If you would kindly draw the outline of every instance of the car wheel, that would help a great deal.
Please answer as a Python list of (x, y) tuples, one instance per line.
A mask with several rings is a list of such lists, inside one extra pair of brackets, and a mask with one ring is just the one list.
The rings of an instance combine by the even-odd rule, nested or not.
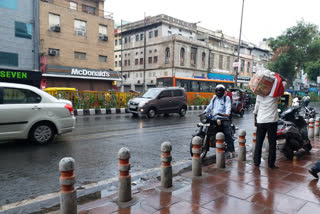
[(56, 131), (52, 124), (46, 122), (42, 122), (35, 125), (32, 128), (29, 134), (29, 137), (32, 142), (39, 144), (47, 144), (51, 142), (55, 138), (56, 132)]
[(156, 114), (156, 110), (154, 108), (150, 108), (147, 113), (147, 116), (150, 118), (154, 118)]
[(186, 114), (186, 107), (182, 107), (179, 111), (179, 115), (181, 116), (185, 116)]

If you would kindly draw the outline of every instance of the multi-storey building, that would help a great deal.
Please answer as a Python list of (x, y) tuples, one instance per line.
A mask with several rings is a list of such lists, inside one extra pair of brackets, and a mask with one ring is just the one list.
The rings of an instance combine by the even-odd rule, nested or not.
[(43, 85), (46, 87), (74, 87), (80, 90), (94, 90), (105, 91), (111, 89), (115, 81), (121, 79), (118, 71), (113, 71), (114, 65), (114, 22), (111, 14), (104, 12), (104, 0), (42, 0), (39, 5), (40, 23), (40, 39), (41, 69), (43, 73)]
[(38, 0), (0, 0), (0, 12), (1, 16), (0, 23), (0, 68), (3, 69), (32, 70), (32, 71), (39, 70), (38, 45), (39, 40), (38, 33), (39, 35), (38, 28), (38, 7), (39, 3)]
[(121, 72), (122, 61), (121, 60), (121, 51), (122, 43), (121, 30), (121, 26), (119, 27), (117, 27), (114, 32), (115, 39), (114, 40), (114, 70), (120, 72)]

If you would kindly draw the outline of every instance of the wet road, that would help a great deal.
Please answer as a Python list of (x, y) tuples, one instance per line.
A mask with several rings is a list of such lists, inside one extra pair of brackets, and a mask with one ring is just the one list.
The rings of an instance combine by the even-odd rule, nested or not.
[[(118, 163), (117, 156), (118, 150), (122, 147), (128, 147), (131, 152), (131, 172), (136, 172), (160, 166), (160, 144), (165, 141), (170, 141), (173, 146), (173, 162), (190, 159), (189, 146), (191, 136), (197, 128), (196, 125), (199, 120), (198, 115), (201, 111), (191, 111), (184, 117), (173, 114), (168, 117), (160, 116), (153, 119), (149, 119), (145, 117), (135, 118), (129, 114), (119, 115), (85, 116), (81, 116), (77, 117), (76, 129), (73, 132), (57, 137), (55, 143), (43, 146), (33, 145), (23, 142), (12, 142), (9, 144), (0, 144), (0, 206), (6, 204), (49, 193), (60, 191), (58, 163), (64, 157), (73, 157), (76, 161), (77, 186), (99, 181), (117, 176), (118, 174)], [(240, 118), (236, 115), (232, 118), (235, 125), (247, 131), (247, 142), (252, 142), (253, 122), (253, 116), (251, 111), (245, 114), (244, 118)]]

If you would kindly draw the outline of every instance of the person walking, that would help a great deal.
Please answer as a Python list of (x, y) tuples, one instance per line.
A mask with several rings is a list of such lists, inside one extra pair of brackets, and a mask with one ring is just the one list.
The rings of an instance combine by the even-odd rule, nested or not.
[(308, 170), (310, 174), (314, 176), (314, 177), (318, 179), (319, 177), (318, 178), (318, 174), (320, 171), (320, 160), (319, 160)]

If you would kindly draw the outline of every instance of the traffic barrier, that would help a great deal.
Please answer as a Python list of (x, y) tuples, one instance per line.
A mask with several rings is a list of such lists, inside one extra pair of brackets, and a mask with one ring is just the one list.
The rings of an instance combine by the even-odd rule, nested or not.
[(319, 136), (320, 127), (319, 129), (320, 123), (320, 117), (318, 117), (316, 118), (315, 127), (315, 131), (314, 136)]
[(239, 141), (238, 156), (238, 160), (241, 161), (246, 161), (246, 147), (245, 145), (246, 141), (245, 137), (246, 135), (246, 131), (242, 129), (240, 130), (239, 131), (239, 138), (238, 143)]
[(162, 163), (161, 168), (161, 187), (164, 188), (168, 188), (172, 187), (172, 165), (171, 167), (172, 155), (171, 157), (172, 146), (170, 142), (165, 142), (161, 144), (161, 153), (162, 151), (161, 159)]
[(312, 140), (314, 139), (314, 120), (312, 117), (309, 121), (308, 137), (311, 141)]
[(60, 183), (62, 187), (62, 189), (60, 192), (60, 208), (61, 214), (76, 214), (77, 212), (77, 192), (75, 188), (74, 189), (75, 179), (74, 169), (75, 167), (75, 163), (74, 159), (70, 157), (66, 157), (66, 158), (61, 159), (59, 163), (59, 170), (61, 173), (60, 179)]
[(225, 137), (223, 133), (221, 132), (220, 132), (216, 134), (216, 151), (216, 164), (217, 168), (225, 168), (225, 145), (224, 141)]
[(252, 148), (252, 158), (254, 158), (254, 154), (256, 145), (256, 135), (257, 127), (254, 127), (253, 135)]
[(130, 157), (130, 153), (129, 149), (125, 148), (121, 148), (118, 153), (119, 163), (119, 171), (120, 171), (118, 187), (118, 201), (121, 202), (127, 202), (131, 200), (132, 199), (131, 190), (131, 184), (130, 165), (129, 161)]
[(201, 146), (202, 138), (198, 136), (194, 136), (192, 140), (192, 146), (193, 144), (192, 151), (193, 154), (192, 159), (192, 175), (195, 176), (200, 176), (202, 175), (201, 158), (200, 156), (201, 152)]

